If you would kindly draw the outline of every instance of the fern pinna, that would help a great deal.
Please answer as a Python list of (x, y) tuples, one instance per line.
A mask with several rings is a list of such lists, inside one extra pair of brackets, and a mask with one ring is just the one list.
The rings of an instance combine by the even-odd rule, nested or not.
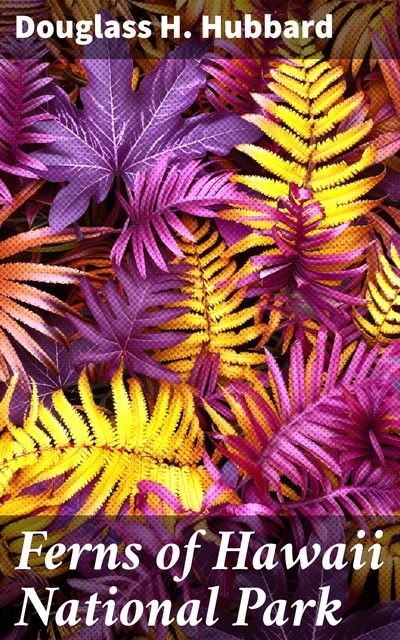
[[(40, 134), (33, 131), (32, 126), (36, 123), (50, 118), (49, 114), (40, 108), (52, 97), (46, 91), (52, 79), (44, 75), (48, 64), (44, 62), (39, 65), (38, 61), (45, 56), (44, 48), (39, 42), (31, 41), (27, 44), (15, 43), (11, 38), (0, 44), (0, 81), (3, 89), (0, 100), (0, 122), (2, 133), (2, 139), (0, 145), (0, 170), (15, 177), (23, 178), (36, 177), (36, 171), (46, 167), (27, 151), (34, 145), (51, 141), (53, 137), (44, 133)], [(11, 200), (11, 194), (4, 181), (0, 179), (0, 194), (7, 200)]]
[[(7, 638), (86, 638), (84, 625), (67, 631), (50, 610), (48, 628), (32, 615), (29, 631), (12, 629), (23, 586), (34, 584), (42, 596), (54, 584), (63, 603), (76, 594), (82, 604), (95, 590), (109, 594), (111, 574), (97, 575), (88, 560), (77, 573), (52, 572), (37, 558), (28, 577), (14, 569), (21, 546), (21, 532), (33, 525), (50, 529), (46, 545), (74, 535), (97, 543), (112, 539), (119, 546), (138, 535), (149, 556), (169, 541), (185, 549), (188, 532), (203, 527), (207, 534), (190, 577), (177, 586), (172, 569), (156, 573), (146, 557), (137, 582), (113, 573), (132, 597), (191, 599), (206, 592), (213, 576), (208, 551), (219, 549), (218, 531), (254, 530), (260, 541), (276, 541), (278, 556), (285, 539), (311, 544), (317, 535), (346, 540), (348, 558), (355, 541), (368, 549), (381, 528), (384, 565), (374, 573), (367, 562), (361, 569), (333, 576), (276, 567), (276, 574), (220, 572), (217, 579), (223, 593), (216, 629), (201, 626), (186, 636), (185, 624), (150, 627), (143, 622), (107, 629), (107, 637), (182, 640), (196, 632), (204, 638), (238, 638), (230, 623), (242, 585), (270, 585), (288, 602), (294, 593), (317, 600), (320, 582), (341, 590), (346, 606), (338, 628), (321, 629), (309, 616), (305, 633), (319, 640), (378, 640), (398, 625), (398, 506), (400, 497), (399, 206), (400, 95), (395, 2), (361, 3), (330, 2), (334, 38), (203, 42), (197, 38), (205, 14), (241, 20), (246, 14), (263, 17), (265, 8), (258, 0), (239, 2), (110, 2), (113, 16), (96, 2), (67, 3), (56, 0), (23, 0), (24, 13), (34, 18), (89, 20), (101, 12), (101, 25), (114, 18), (148, 20), (154, 28), (153, 39), (97, 38), (81, 50), (70, 40), (49, 38), (16, 44), (10, 25), (15, 7), (7, 0), (0, 22), (0, 301), (0, 619)], [(278, 21), (321, 17), (322, 2), (271, 3), (271, 18)], [(193, 38), (160, 37), (159, 16), (178, 14)], [(250, 636), (269, 639), (254, 609)], [(94, 624), (89, 633), (94, 640), (104, 640), (104, 626)]]
[(157, 236), (164, 247), (181, 258), (185, 256), (174, 238), (173, 232), (183, 235), (187, 240), (196, 241), (177, 214), (178, 211), (201, 217), (213, 217), (215, 208), (231, 201), (240, 201), (240, 197), (230, 179), (232, 172), (205, 172), (206, 167), (197, 161), (189, 162), (185, 168), (181, 169), (169, 161), (171, 154), (164, 154), (150, 172), (142, 171), (136, 175), (133, 190), (128, 189), (128, 198), (127, 202), (118, 192), (117, 197), (128, 217), (120, 236), (112, 249), (111, 256), (120, 264), (127, 245), (131, 243), (137, 266), (142, 276), (146, 278), (146, 254), (162, 270), (167, 271), (168, 267), (155, 238)]

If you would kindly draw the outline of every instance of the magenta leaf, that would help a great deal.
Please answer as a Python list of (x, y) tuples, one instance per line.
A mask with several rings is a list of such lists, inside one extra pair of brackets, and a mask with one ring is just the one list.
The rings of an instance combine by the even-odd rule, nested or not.
[(335, 630), (327, 630), (323, 640), (397, 640), (400, 632), (400, 610), (398, 601), (392, 601), (377, 605), (367, 611), (360, 611), (354, 614), (347, 619)]
[(174, 237), (178, 233), (190, 240), (196, 241), (176, 214), (180, 212), (201, 217), (215, 217), (215, 209), (231, 202), (240, 200), (240, 194), (230, 179), (232, 172), (218, 171), (207, 173), (198, 161), (191, 161), (181, 168), (169, 162), (169, 154), (163, 154), (150, 171), (141, 170), (135, 175), (133, 192), (128, 188), (128, 202), (117, 192), (117, 197), (128, 218), (118, 240), (115, 244), (111, 254), (119, 264), (129, 243), (131, 243), (137, 267), (142, 276), (146, 276), (146, 254), (163, 272), (168, 270), (167, 264), (158, 246), (157, 239), (167, 249), (177, 256), (184, 257)]
[[(343, 353), (343, 339), (337, 333), (329, 356), (327, 356), (328, 339), (326, 331), (320, 330), (315, 349), (308, 363), (300, 343), (295, 341), (290, 352), (290, 376), (286, 376), (275, 359), (267, 352), (271, 391), (266, 389), (270, 399), (243, 382), (232, 382), (229, 389), (251, 429), (244, 438), (240, 435), (219, 436), (217, 441), (223, 439), (225, 455), (246, 472), (257, 490), (250, 489), (252, 502), (266, 499), (265, 486), (271, 486), (281, 502), (286, 502), (282, 492), (282, 476), (286, 477), (302, 491), (302, 497), (293, 502), (290, 507), (306, 516), (349, 513), (355, 517), (362, 518), (362, 510), (371, 515), (390, 513), (399, 497), (396, 488), (399, 428), (397, 395), (393, 390), (388, 394), (389, 381), (399, 365), (393, 355), (397, 349), (393, 346), (380, 354), (379, 346), (368, 353), (365, 343), (360, 342), (346, 366), (345, 372), (341, 374), (340, 365)], [(340, 482), (337, 486), (332, 486), (327, 476), (326, 469), (334, 473)], [(254, 406), (258, 408), (257, 412), (251, 411)]]
[(256, 287), (257, 292), (267, 294), (261, 303), (263, 310), (278, 310), (288, 317), (287, 324), (301, 322), (308, 318), (315, 318), (319, 323), (333, 331), (341, 329), (344, 321), (349, 321), (351, 306), (360, 301), (357, 288), (366, 269), (366, 264), (357, 264), (366, 248), (362, 246), (351, 248), (344, 247), (343, 252), (329, 252), (329, 243), (334, 241), (348, 228), (349, 224), (343, 224), (335, 228), (324, 229), (321, 224), (325, 218), (323, 207), (317, 202), (313, 200), (311, 192), (291, 184), (289, 199), (281, 198), (277, 208), (266, 206), (266, 213), (259, 212), (258, 220), (267, 220), (274, 223), (272, 230), (264, 233), (272, 237), (279, 251), (263, 253), (252, 258), (252, 264), (260, 269), (243, 279), (243, 284), (251, 284)]
[(173, 309), (154, 308), (173, 302), (186, 299), (184, 295), (176, 292), (177, 288), (182, 285), (182, 279), (176, 274), (166, 274), (154, 269), (144, 280), (138, 273), (129, 255), (129, 270), (121, 266), (114, 267), (120, 287), (110, 279), (103, 286), (103, 299), (88, 279), (82, 279), (81, 286), (90, 312), (96, 324), (84, 321), (71, 316), (70, 319), (91, 347), (80, 353), (76, 360), (77, 364), (95, 363), (104, 365), (103, 378), (108, 381), (123, 362), (131, 375), (143, 374), (151, 377), (165, 379), (172, 382), (180, 382), (180, 377), (151, 358), (150, 353), (154, 350), (173, 346), (186, 339), (187, 333), (162, 330), (159, 326), (187, 312), (187, 308)]
[[(0, 128), (1, 132), (0, 149), (0, 171), (24, 178), (37, 178), (38, 171), (46, 172), (46, 168), (43, 164), (31, 151), (33, 145), (43, 144), (55, 139), (52, 135), (43, 131), (35, 130), (34, 125), (48, 120), (52, 117), (44, 107), (52, 97), (49, 87), (52, 79), (44, 74), (49, 64), (40, 61), (47, 52), (42, 43), (32, 39), (27, 42), (16, 42), (10, 38), (6, 38), (0, 48)], [(0, 196), (5, 201), (10, 201), (10, 191), (1, 179), (0, 181)]]
[[(66, 347), (63, 343), (55, 341), (46, 336), (41, 336), (41, 346), (55, 366), (55, 370), (50, 369), (35, 358), (33, 354), (16, 344), (16, 350), (27, 376), (34, 382), (39, 397), (47, 407), (51, 407), (52, 394), (58, 390), (67, 390), (78, 384), (79, 374), (73, 363), (75, 359), (84, 347), (83, 340), (73, 342)], [(29, 410), (32, 394), (32, 387), (26, 388), (20, 381), (16, 387), (11, 400), (9, 409), (11, 420), (18, 424), (22, 423), (22, 418)], [(57, 318), (48, 325), (58, 328), (68, 340), (74, 332), (74, 326), (64, 318)], [(0, 383), (0, 400), (3, 396), (7, 387), (7, 383)]]

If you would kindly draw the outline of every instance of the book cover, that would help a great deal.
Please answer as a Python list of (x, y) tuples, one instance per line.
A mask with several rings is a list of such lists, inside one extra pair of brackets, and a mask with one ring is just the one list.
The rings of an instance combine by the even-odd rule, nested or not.
[(152, 0), (2, 0), (0, 8), (0, 637), (5, 640), (128, 640), (397, 640), (400, 636), (400, 527), (400, 350), (399, 119), (400, 115), (399, 8), (396, 1)]

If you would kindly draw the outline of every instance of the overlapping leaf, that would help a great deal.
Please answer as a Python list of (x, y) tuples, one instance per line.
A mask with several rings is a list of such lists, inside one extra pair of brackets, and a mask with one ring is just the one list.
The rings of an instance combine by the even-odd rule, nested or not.
[[(265, 196), (269, 204), (275, 203), (280, 197), (288, 197), (290, 183), (309, 189), (323, 207), (326, 215), (324, 226), (330, 227), (356, 219), (371, 209), (375, 203), (363, 198), (380, 180), (383, 175), (371, 175), (363, 178), (362, 172), (374, 162), (376, 150), (370, 143), (354, 158), (349, 159), (345, 156), (363, 141), (372, 128), (373, 122), (367, 119), (360, 108), (364, 100), (362, 91), (345, 98), (346, 84), (341, 67), (334, 67), (322, 57), (310, 41), (303, 44), (292, 43), (271, 72), (272, 80), (268, 87), (272, 94), (271, 98), (260, 95), (253, 95), (264, 114), (248, 114), (246, 119), (259, 127), (267, 137), (264, 146), (242, 144), (237, 147), (256, 162), (261, 167), (258, 175), (239, 175), (233, 178)], [(228, 213), (228, 219), (236, 219), (241, 216), (239, 211)], [(247, 224), (257, 228), (257, 213), (254, 212), (255, 221), (248, 220)], [(245, 216), (252, 213), (250, 200)]]
[[(76, 237), (72, 232), (62, 234), (52, 235), (48, 228), (25, 232), (4, 240), (0, 244), (0, 381), (7, 381), (12, 373), (19, 373), (26, 386), (27, 378), (23, 364), (16, 350), (16, 344), (26, 350), (41, 363), (53, 371), (57, 371), (54, 363), (40, 343), (40, 334), (55, 340), (61, 340), (63, 336), (58, 329), (48, 324), (42, 312), (64, 315), (69, 309), (67, 304), (53, 294), (39, 288), (39, 284), (76, 284), (79, 280), (79, 271), (70, 268), (20, 260), (16, 262), (10, 260), (25, 251), (34, 249), (50, 243), (54, 245), (72, 240)], [(87, 234), (96, 236), (94, 229)]]
[[(134, 513), (134, 499), (139, 481), (149, 479), (163, 484), (182, 500), (187, 509), (199, 510), (205, 490), (212, 480), (201, 463), (203, 452), (203, 434), (194, 413), (193, 398), (187, 386), (176, 387), (162, 383), (153, 408), (148, 405), (139, 381), (131, 378), (125, 386), (121, 368), (110, 381), (115, 414), (111, 416), (106, 410), (95, 403), (86, 374), (80, 376), (79, 387), (82, 409), (72, 405), (61, 390), (53, 394), (51, 410), (38, 401), (35, 391), (29, 414), (21, 427), (13, 425), (8, 419), (8, 407), (12, 394), (12, 385), (0, 406), (0, 427), (4, 444), (0, 469), (3, 502), (0, 508), (0, 515), (27, 515), (38, 509), (51, 515), (70, 508), (77, 515), (93, 515), (104, 506), (106, 515), (116, 515), (121, 512)], [(51, 482), (51, 491), (33, 492), (29, 497), (23, 495), (25, 488)]]
[(157, 243), (158, 239), (164, 247), (177, 256), (184, 258), (183, 253), (174, 237), (177, 233), (181, 234), (188, 240), (195, 241), (192, 235), (176, 213), (182, 212), (201, 217), (212, 217), (216, 215), (215, 209), (228, 203), (241, 200), (240, 195), (229, 180), (233, 173), (226, 171), (206, 173), (198, 161), (189, 162), (182, 170), (169, 163), (169, 154), (165, 154), (156, 163), (150, 172), (140, 171), (135, 177), (133, 190), (128, 189), (128, 202), (117, 193), (118, 199), (128, 217), (120, 236), (114, 245), (111, 255), (120, 264), (124, 251), (130, 242), (138, 269), (142, 276), (146, 276), (146, 254), (161, 269), (165, 271), (169, 269)]
[(264, 324), (256, 322), (257, 309), (244, 304), (246, 288), (237, 286), (239, 279), (235, 260), (228, 255), (226, 245), (220, 236), (216, 227), (208, 220), (203, 223), (187, 218), (185, 224), (195, 241), (181, 239), (179, 245), (185, 256), (185, 262), (188, 267), (185, 277), (189, 281), (180, 288), (185, 298), (168, 306), (176, 310), (185, 306), (189, 311), (168, 322), (164, 327), (170, 330), (186, 332), (187, 340), (182, 344), (157, 352), (157, 359), (182, 375), (187, 380), (191, 374), (201, 353), (216, 354), (219, 358), (219, 374), (228, 377), (241, 378), (246, 368), (263, 363), (264, 356), (254, 348), (256, 339), (264, 332)]
[(377, 271), (368, 277), (366, 291), (367, 315), (360, 310), (353, 313), (355, 321), (367, 340), (373, 343), (379, 343), (387, 344), (397, 341), (400, 334), (400, 314), (398, 310), (400, 290), (400, 256), (396, 246), (392, 245), (389, 250), (389, 254), (392, 259), (391, 263), (384, 253), (382, 248), (378, 249), (378, 258), (379, 262)]
[(253, 125), (241, 121), (237, 114), (202, 114), (182, 119), (181, 114), (192, 105), (200, 88), (205, 84), (205, 74), (198, 62), (206, 50), (206, 46), (190, 41), (169, 55), (158, 64), (156, 70), (145, 77), (137, 93), (131, 91), (133, 67), (127, 43), (120, 40), (95, 40), (86, 48), (84, 62), (89, 80), (88, 86), (81, 90), (82, 110), (77, 109), (63, 90), (55, 86), (51, 109), (54, 120), (36, 125), (35, 129), (39, 134), (52, 135), (57, 139), (44, 150), (35, 154), (35, 158), (46, 166), (47, 170), (42, 175), (48, 180), (57, 182), (68, 181), (68, 185), (60, 190), (55, 199), (50, 212), (50, 226), (56, 231), (79, 219), (86, 209), (93, 195), (98, 204), (106, 198), (116, 177), (123, 180), (130, 188), (135, 189), (135, 176), (141, 170), (152, 167), (160, 157), (167, 153), (172, 157), (187, 160), (204, 156), (209, 151), (224, 155), (237, 143), (256, 139), (258, 135)]
[[(41, 44), (35, 41), (15, 43), (11, 38), (0, 45), (0, 125), (2, 136), (0, 143), (0, 171), (16, 176), (28, 178), (35, 178), (38, 170), (45, 169), (44, 165), (26, 151), (34, 146), (54, 140), (53, 136), (33, 131), (33, 124), (48, 120), (51, 116), (45, 111), (44, 106), (52, 97), (47, 88), (52, 79), (44, 74), (48, 64), (39, 62), (45, 53)], [(11, 201), (11, 195), (4, 182), (0, 179), (0, 193), (6, 201)]]
[(332, 48), (331, 55), (332, 59), (338, 60), (346, 69), (350, 67), (354, 76), (360, 72), (364, 60), (368, 61), (371, 69), (376, 63), (376, 59), (372, 50), (372, 30), (377, 30), (381, 33), (385, 32), (383, 22), (384, 18), (392, 25), (396, 25), (396, 0), (381, 0), (366, 3), (355, 0), (345, 1), (327, 0), (312, 0), (309, 4), (310, 17), (316, 20), (324, 18), (326, 14), (333, 14), (333, 43), (329, 42)]
[(265, 342), (277, 328), (285, 330), (285, 345), (289, 344), (294, 333), (301, 338), (305, 320), (312, 319), (334, 331), (351, 322), (350, 315), (351, 304), (361, 303), (361, 297), (357, 297), (366, 267), (364, 256), (369, 239), (367, 227), (351, 227), (346, 223), (330, 229), (323, 228), (326, 217), (322, 206), (312, 199), (312, 192), (291, 184), (289, 199), (281, 198), (277, 207), (261, 206), (258, 217), (252, 214), (239, 219), (240, 223), (250, 219), (261, 227), (265, 225), (267, 229), (259, 236), (253, 233), (231, 248), (231, 253), (247, 250), (253, 254), (250, 259), (249, 273), (242, 279), (242, 284), (251, 284), (261, 296), (259, 306), (264, 310), (270, 311), (269, 330), (264, 337)]
[(177, 274), (164, 274), (154, 269), (145, 280), (138, 275), (130, 255), (129, 270), (124, 267), (114, 267), (120, 286), (111, 280), (105, 282), (102, 289), (103, 299), (89, 280), (81, 280), (81, 287), (86, 299), (87, 306), (96, 324), (71, 317), (72, 322), (85, 339), (85, 348), (78, 358), (76, 363), (82, 365), (89, 362), (103, 365), (103, 375), (108, 381), (123, 362), (131, 375), (142, 374), (179, 383), (180, 376), (163, 366), (148, 354), (157, 349), (166, 349), (181, 343), (187, 336), (182, 332), (175, 332), (159, 329), (158, 327), (184, 314), (186, 309), (167, 307), (171, 303), (184, 301), (186, 296), (176, 291), (183, 281)]
[[(348, 463), (351, 459), (346, 453), (350, 446), (354, 453), (362, 457), (362, 463), (357, 466), (359, 477), (365, 480), (372, 469), (362, 464), (369, 460), (369, 454), (357, 440), (357, 435), (352, 424), (352, 413), (347, 394), (356, 393), (372, 379), (383, 377), (387, 384), (391, 373), (399, 368), (390, 351), (379, 361), (379, 348), (367, 353), (365, 343), (342, 350), (342, 340), (337, 334), (330, 356), (326, 355), (327, 333), (320, 331), (314, 350), (306, 361), (300, 342), (291, 347), (289, 379), (285, 379), (276, 361), (267, 353), (269, 372), (270, 390), (253, 389), (242, 383), (235, 383), (233, 393), (226, 393), (230, 408), (235, 415), (240, 436), (235, 434), (234, 427), (209, 406), (208, 410), (218, 430), (223, 436), (227, 456), (252, 477), (262, 497), (268, 489), (276, 492), (280, 500), (290, 497), (299, 508), (309, 496), (311, 509), (315, 507), (315, 515), (322, 514), (318, 512), (317, 485), (322, 486), (321, 500), (329, 500), (328, 488), (332, 474), (341, 480), (349, 476)], [(396, 486), (396, 474), (391, 470), (386, 475), (383, 469), (384, 487), (381, 493), (381, 502), (374, 505), (383, 514), (387, 513), (388, 477), (392, 491)], [(391, 426), (389, 422), (383, 429), (383, 438), (397, 442), (399, 427), (397, 423), (390, 437)], [(385, 464), (378, 456), (377, 475), (382, 476), (381, 466)], [(378, 444), (379, 434), (378, 429), (373, 436)], [(368, 501), (362, 500), (362, 509), (367, 507)], [(355, 515), (360, 515), (358, 506), (353, 509)], [(361, 499), (360, 486), (356, 495)], [(349, 443), (348, 433), (354, 434)], [(367, 429), (366, 440), (370, 437)], [(310, 478), (317, 482), (313, 485)]]

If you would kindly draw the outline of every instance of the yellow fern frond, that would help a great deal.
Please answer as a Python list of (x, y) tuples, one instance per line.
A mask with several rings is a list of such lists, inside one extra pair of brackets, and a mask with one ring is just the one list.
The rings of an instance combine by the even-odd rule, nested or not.
[[(73, 406), (61, 390), (53, 394), (51, 410), (35, 400), (22, 428), (15, 426), (8, 418), (8, 400), (2, 402), (0, 420), (3, 426), (0, 473), (0, 484), (3, 501), (0, 507), (0, 516), (25, 516), (37, 511), (44, 515), (56, 515), (60, 507), (69, 501), (78, 502), (77, 515), (91, 515), (103, 508), (107, 516), (117, 515), (123, 506), (130, 513), (136, 513), (134, 503), (138, 483), (144, 479), (159, 482), (176, 496), (186, 510), (200, 512), (204, 493), (213, 483), (202, 463), (204, 437), (195, 414), (193, 395), (186, 384), (174, 386), (162, 381), (153, 406), (148, 403), (139, 380), (131, 379), (125, 385), (121, 369), (112, 377), (111, 386), (114, 411), (97, 406), (85, 372), (81, 375), (79, 383), (81, 406)], [(43, 482), (46, 488), (32, 494), (26, 489), (30, 487), (37, 487)], [(161, 500), (154, 495), (150, 501), (154, 507), (160, 510)]]
[(399, 310), (400, 300), (400, 256), (395, 246), (391, 245), (389, 253), (392, 263), (388, 259), (383, 252), (379, 251), (379, 270), (375, 271), (370, 268), (366, 294), (367, 310), (370, 317), (366, 317), (356, 310), (354, 313), (355, 321), (367, 341), (374, 343), (389, 344), (399, 339), (400, 335), (400, 314)]
[[(313, 45), (300, 46), (291, 43), (283, 55), (295, 57), (290, 66), (283, 58), (271, 72), (273, 79), (268, 88), (279, 98), (278, 103), (259, 94), (253, 96), (266, 115), (250, 114), (243, 117), (258, 127), (266, 135), (266, 141), (280, 148), (280, 152), (252, 144), (240, 144), (238, 149), (250, 157), (264, 169), (263, 175), (235, 175), (232, 180), (244, 184), (265, 196), (269, 204), (275, 205), (280, 197), (288, 197), (291, 183), (308, 189), (324, 207), (325, 217), (322, 226), (329, 227), (352, 221), (367, 212), (375, 205), (375, 201), (369, 202), (364, 198), (381, 179), (382, 175), (360, 175), (373, 164), (375, 157), (375, 147), (365, 144), (362, 152), (356, 151), (370, 132), (373, 125), (372, 120), (355, 119), (352, 123), (351, 116), (359, 111), (364, 99), (363, 92), (345, 99), (346, 85), (341, 67), (333, 67), (331, 63), (322, 59)], [(238, 206), (225, 215), (231, 220), (243, 217), (242, 208)], [(259, 228), (257, 219), (243, 221), (254, 228)], [(256, 206), (252, 217), (258, 216)]]
[[(358, 527), (351, 526), (347, 535), (348, 540), (347, 545), (348, 550), (356, 543), (362, 544), (364, 548), (363, 558), (364, 562), (364, 566), (357, 570), (352, 572), (351, 581), (351, 591), (353, 596), (358, 598), (362, 593), (366, 585), (368, 577), (374, 572), (371, 568), (371, 553), (368, 552), (372, 545), (378, 542), (381, 546), (380, 559), (382, 565), (377, 572), (377, 577), (379, 598), (381, 602), (388, 602), (394, 600), (398, 600), (400, 596), (400, 575), (399, 571), (400, 555), (400, 545), (399, 540), (400, 528), (399, 518), (396, 513), (395, 520), (389, 522), (382, 517), (369, 523), (371, 528), (370, 533), (360, 541), (356, 534)], [(383, 536), (377, 540), (374, 535), (377, 530), (383, 531)], [(352, 560), (352, 555), (348, 552), (348, 560)]]
[(220, 375), (230, 378), (242, 378), (244, 374), (244, 367), (265, 363), (264, 354), (248, 348), (250, 344), (261, 336), (266, 327), (262, 324), (255, 324), (257, 310), (252, 305), (244, 305), (245, 287), (238, 288), (237, 282), (244, 274), (237, 267), (217, 229), (209, 220), (199, 222), (188, 216), (184, 223), (197, 242), (193, 242), (183, 239), (179, 240), (179, 245), (190, 268), (184, 275), (189, 282), (181, 291), (189, 296), (182, 302), (173, 303), (171, 307), (190, 307), (190, 312), (164, 325), (166, 329), (185, 331), (191, 335), (181, 344), (166, 349), (156, 354), (157, 359), (179, 373), (187, 381), (195, 363), (202, 350), (220, 356)]

